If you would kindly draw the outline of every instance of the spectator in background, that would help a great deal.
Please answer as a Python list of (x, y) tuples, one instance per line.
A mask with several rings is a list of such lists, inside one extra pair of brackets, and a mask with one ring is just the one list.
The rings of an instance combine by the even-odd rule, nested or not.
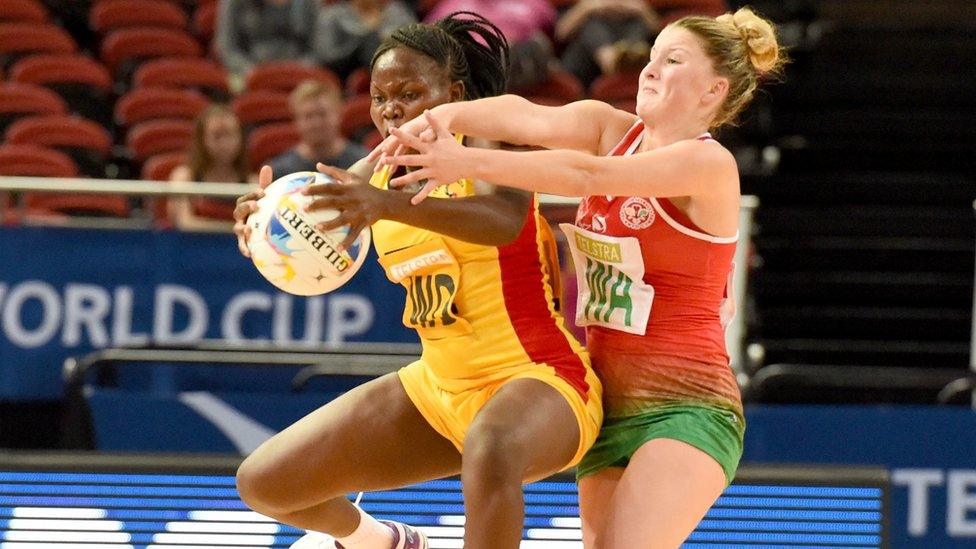
[(290, 95), (290, 105), (301, 140), (297, 146), (271, 159), (269, 163), (277, 177), (300, 171), (315, 171), (317, 162), (346, 169), (369, 152), (359, 144), (345, 139), (340, 132), (340, 117), (342, 105), (342, 99), (340, 91), (333, 83), (324, 81), (306, 81), (299, 85)]
[(240, 89), (243, 80), (254, 65), (265, 61), (282, 60), (297, 60), (315, 63), (313, 40), (316, 18), (320, 10), (320, 0), (220, 0), (217, 19), (216, 42), (217, 52), (222, 62), (234, 79), (233, 88)]
[(356, 68), (370, 66), (373, 54), (382, 41), (398, 28), (416, 22), (416, 16), (410, 7), (400, 0), (347, 0), (334, 3), (323, 8), (318, 18), (315, 47), (317, 60), (329, 67), (344, 78)]
[(649, 51), (649, 46), (659, 30), (659, 17), (644, 0), (582, 0), (565, 12), (556, 25), (556, 39), (565, 44), (562, 62), (564, 67), (578, 77), (587, 86), (601, 74), (615, 72), (621, 58), (630, 58), (638, 52)]
[(553, 48), (549, 37), (554, 29), (558, 14), (550, 0), (440, 0), (425, 18), (425, 22), (431, 23), (445, 17), (454, 12), (465, 11), (477, 13), (492, 22), (502, 31), (509, 43), (511, 64), (509, 83), (509, 89), (514, 90), (544, 81), (548, 73), (550, 64), (554, 59)]
[[(170, 181), (180, 183), (202, 182), (241, 183), (256, 181), (256, 174), (249, 173), (241, 125), (234, 112), (225, 105), (212, 105), (196, 116), (195, 130), (187, 152), (187, 164), (176, 167), (170, 175)], [(233, 225), (227, 221), (199, 217), (196, 212), (200, 199), (190, 198), (169, 199), (168, 208), (169, 214), (176, 227), (186, 230), (229, 230)]]

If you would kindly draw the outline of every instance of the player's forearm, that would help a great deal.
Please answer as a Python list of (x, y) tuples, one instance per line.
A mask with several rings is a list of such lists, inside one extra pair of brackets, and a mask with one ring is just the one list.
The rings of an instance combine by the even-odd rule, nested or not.
[(495, 184), (524, 190), (563, 196), (584, 196), (589, 194), (589, 175), (592, 171), (590, 164), (591, 156), (576, 151), (556, 150), (521, 152), (465, 148), (465, 164), (471, 166), (471, 173), (464, 176), (495, 182)]
[(432, 113), (453, 133), (496, 141), (521, 145), (532, 144), (529, 128), (525, 123), (532, 114), (533, 104), (525, 99), (515, 95), (504, 95), (470, 101), (443, 104), (433, 109)]
[(476, 244), (495, 246), (505, 245), (516, 239), (524, 223), (527, 208), (514, 201), (495, 195), (469, 197), (450, 199), (429, 199), (417, 205), (413, 205), (409, 202), (413, 193), (390, 191), (387, 197), (382, 218), (429, 230), (447, 236)]

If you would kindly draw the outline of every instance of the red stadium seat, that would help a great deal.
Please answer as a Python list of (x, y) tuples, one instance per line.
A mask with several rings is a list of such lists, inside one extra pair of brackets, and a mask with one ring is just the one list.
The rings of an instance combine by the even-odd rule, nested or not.
[(126, 135), (126, 146), (130, 151), (137, 162), (141, 162), (149, 157), (160, 153), (184, 151), (192, 138), (194, 127), (193, 122), (185, 120), (151, 120), (133, 126)]
[(564, 103), (575, 101), (582, 99), (584, 95), (584, 87), (580, 81), (572, 74), (567, 71), (561, 70), (551, 70), (548, 79), (541, 83), (511, 91), (524, 96), (549, 97), (560, 100)]
[(192, 31), (206, 43), (210, 43), (214, 36), (216, 28), (217, 0), (210, 0), (212, 1), (201, 2), (197, 7), (193, 14)]
[(44, 23), (49, 22), (49, 16), (48, 11), (40, 1), (36, 0), (0, 0), (0, 21), (7, 22)]
[(174, 169), (180, 165), (186, 162), (186, 156), (184, 152), (170, 152), (166, 153), (162, 153), (149, 157), (142, 166), (141, 174), (141, 178), (145, 180), (156, 181), (168, 181)]
[(191, 200), (191, 205), (194, 215), (211, 219), (223, 220), (230, 221), (234, 221), (233, 212), (237, 204), (224, 200), (202, 197)]
[(92, 177), (104, 177), (106, 160), (110, 154), (113, 142), (112, 137), (107, 130), (97, 123), (76, 116), (56, 115), (24, 117), (11, 124), (6, 132), (6, 141), (12, 144), (34, 144), (57, 149), (70, 155), (82, 169), (85, 174)]
[(78, 173), (78, 168), (69, 156), (59, 151), (36, 145), (24, 145), (0, 144), (0, 175), (17, 176), (60, 177), (68, 178), (77, 177)]
[(23, 116), (41, 114), (66, 114), (68, 110), (66, 101), (54, 92), (45, 88), (31, 84), (13, 83), (1, 83), (0, 88), (0, 130), (4, 129), (14, 120)]
[(107, 70), (103, 65), (92, 59), (78, 54), (45, 54), (31, 56), (22, 59), (13, 65), (10, 72), (11, 81), (40, 85), (63, 84), (81, 84), (107, 92), (111, 90), (111, 79)]
[(347, 99), (343, 105), (340, 122), (340, 130), (343, 135), (349, 139), (360, 141), (371, 132), (375, 130), (375, 126), (370, 115), (370, 109), (372, 102), (372, 97), (368, 95), (360, 95)]
[(273, 61), (257, 65), (247, 76), (245, 86), (249, 90), (273, 90), (290, 92), (302, 82), (306, 80), (316, 80), (331, 81), (337, 88), (341, 90), (341, 81), (334, 73), (327, 69), (295, 61)]
[[(37, 145), (19, 144), (2, 144), (0, 148), (0, 174), (9, 175), (69, 178), (77, 177), (78, 169), (71, 157), (60, 151)], [(103, 195), (38, 193), (25, 193), (22, 198), (28, 214), (85, 214), (123, 216), (128, 216), (130, 211), (127, 199), (123, 196)]]
[[(169, 152), (154, 155), (145, 160), (141, 172), (141, 179), (152, 181), (168, 181), (174, 169), (186, 162), (186, 156), (184, 152)], [(152, 215), (156, 225), (162, 228), (171, 228), (173, 224), (169, 218), (168, 209), (168, 199), (164, 197), (155, 197), (147, 201), (148, 209), (152, 211)]]
[(228, 75), (225, 69), (218, 63), (209, 59), (183, 58), (161, 58), (148, 61), (143, 64), (136, 70), (134, 78), (134, 87), (143, 87), (192, 88), (203, 92), (213, 98), (226, 98), (228, 94)]
[(631, 98), (629, 99), (620, 99), (609, 102), (616, 108), (632, 113), (636, 114), (636, 98)]
[(345, 92), (348, 97), (352, 97), (370, 93), (370, 74), (368, 69), (364, 67), (360, 67), (349, 74), (345, 82)]
[(29, 56), (18, 61), (11, 69), (11, 80), (19, 82), (41, 85), (50, 89), (65, 98), (72, 111), (94, 120), (107, 127), (111, 127), (111, 104), (113, 100), (111, 78), (107, 69), (100, 63), (83, 55), (63, 54), (42, 54)]
[(150, 58), (167, 57), (201, 57), (202, 49), (199, 43), (188, 34), (177, 30), (150, 28), (125, 28), (112, 31), (106, 36), (101, 45), (101, 58), (115, 75), (124, 61), (139, 61)]
[(209, 100), (201, 94), (193, 90), (157, 88), (136, 88), (124, 95), (117, 101), (115, 109), (115, 122), (122, 127), (128, 127), (148, 120), (163, 119), (177, 119), (192, 120), (210, 104)]
[(72, 37), (60, 27), (51, 24), (33, 23), (0, 23), (0, 61), (6, 60), (0, 64), (7, 65), (11, 61), (28, 54), (39, 53), (76, 53), (77, 45)]
[(233, 101), (232, 106), (242, 125), (251, 128), (265, 124), (290, 121), (293, 117), (289, 103), (289, 95), (283, 92), (264, 90), (246, 91)]
[(640, 72), (632, 72), (612, 73), (599, 76), (590, 86), (590, 97), (599, 100), (609, 102), (626, 99), (634, 99), (636, 96)]
[(300, 137), (297, 130), (292, 123), (280, 123), (276, 124), (270, 124), (257, 128), (250, 133), (248, 140), (248, 156), (251, 168), (256, 169), (271, 158), (286, 151), (299, 143)]
[(93, 31), (103, 34), (116, 29), (130, 27), (153, 27), (186, 30), (188, 25), (188, 18), (185, 12), (178, 6), (164, 0), (96, 0), (89, 13), (89, 26)]

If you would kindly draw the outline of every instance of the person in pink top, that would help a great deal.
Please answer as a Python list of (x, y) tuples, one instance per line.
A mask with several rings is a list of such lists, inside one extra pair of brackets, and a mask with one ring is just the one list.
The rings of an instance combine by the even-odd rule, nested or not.
[[(724, 344), (724, 329), (731, 316), (729, 289), (737, 232), (740, 193), (737, 167), (732, 153), (712, 138), (709, 131), (730, 123), (750, 101), (762, 76), (778, 70), (784, 62), (773, 25), (746, 8), (717, 17), (685, 17), (667, 26), (657, 37), (641, 76), (636, 99), (637, 116), (596, 101), (582, 101), (562, 107), (540, 107), (514, 95), (440, 106), (397, 130), (371, 154), (385, 164), (412, 166), (416, 169), (391, 183), (427, 182), (413, 200), (418, 203), (432, 186), (464, 176), (537, 192), (583, 197), (575, 224), (563, 224), (576, 265), (580, 287), (576, 320), (586, 328), (593, 364), (604, 383), (605, 420), (597, 442), (578, 467), (584, 545), (591, 549), (679, 548), (734, 476), (742, 451), (744, 424), (740, 395)], [(447, 131), (552, 150), (520, 152), (464, 148)], [(415, 151), (398, 155), (402, 147)]]
[(557, 11), (549, 0), (442, 0), (426, 15), (425, 22), (433, 22), (455, 12), (463, 11), (476, 13), (491, 21), (503, 32), (511, 47), (510, 54), (511, 62), (509, 88), (515, 90), (543, 81), (548, 74), (549, 65), (555, 62), (552, 45), (549, 36), (553, 33), (557, 18)]

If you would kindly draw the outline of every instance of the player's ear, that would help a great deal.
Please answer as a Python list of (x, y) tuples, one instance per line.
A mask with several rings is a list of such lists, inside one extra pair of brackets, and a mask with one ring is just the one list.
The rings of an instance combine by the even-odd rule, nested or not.
[(460, 101), (464, 99), (465, 86), (463, 81), (458, 80), (451, 83), (449, 91), (450, 100), (453, 102)]

